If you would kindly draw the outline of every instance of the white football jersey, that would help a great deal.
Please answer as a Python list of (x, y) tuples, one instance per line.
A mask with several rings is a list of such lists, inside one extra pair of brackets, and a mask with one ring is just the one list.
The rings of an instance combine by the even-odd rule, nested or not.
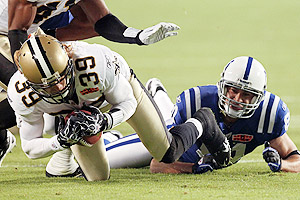
[[(28, 34), (35, 32), (40, 25), (45, 21), (48, 19), (68, 10), (69, 10), (70, 6), (71, 6), (79, 2), (81, 0), (26, 0), (29, 2), (36, 2), (37, 4), (37, 12), (33, 23), (29, 29)], [(7, 35), (8, 31), (8, 0), (0, 0), (0, 34)]]
[(5, 35), (7, 35), (8, 31), (8, 0), (0, 0), (0, 34)]
[[(72, 55), (75, 71), (75, 85), (77, 97), (74, 101), (70, 101), (70, 103), (56, 104), (51, 104), (45, 101), (44, 101), (25, 84), (26, 78), (18, 71), (13, 75), (8, 86), (8, 98), (12, 107), (20, 118), (28, 122), (33, 122), (38, 121), (42, 116), (44, 112), (52, 115), (66, 114), (75, 109), (80, 109), (84, 103), (100, 107), (104, 100), (106, 100), (115, 107), (122, 110), (122, 107), (117, 107), (126, 101), (136, 101), (133, 95), (132, 90), (128, 81), (130, 70), (126, 62), (121, 56), (104, 46), (97, 44), (90, 44), (77, 41), (65, 43), (72, 49)], [(120, 90), (121, 88), (122, 92), (113, 92), (116, 90)], [(127, 111), (123, 109), (125, 118)], [(132, 115), (134, 111), (130, 111), (129, 115)]]

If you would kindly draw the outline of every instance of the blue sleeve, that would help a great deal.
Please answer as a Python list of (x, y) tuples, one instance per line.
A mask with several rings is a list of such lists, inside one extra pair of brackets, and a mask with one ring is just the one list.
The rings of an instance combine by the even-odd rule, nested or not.
[(74, 17), (73, 16), (69, 10), (68, 11), (61, 13), (58, 15), (50, 18), (43, 23), (40, 27), (41, 29), (45, 30), (49, 30), (58, 28), (66, 26), (72, 21)]
[(218, 112), (218, 103), (217, 87), (213, 85), (209, 85), (207, 86), (200, 86), (194, 87), (184, 91), (177, 97), (176, 104), (176, 112), (173, 113), (173, 117), (176, 124), (181, 124), (185, 122), (185, 121), (193, 116), (195, 112), (202, 107), (207, 107), (211, 108), (214, 112)]
[(286, 104), (281, 100), (280, 101), (277, 109), (275, 125), (274, 126), (273, 133), (279, 137), (280, 136), (281, 136), (288, 131), (288, 129), (290, 122), (290, 113), (288, 108)]
[(177, 97), (176, 102), (176, 108), (175, 113), (173, 113), (175, 124), (178, 125), (184, 123), (187, 119), (186, 114), (186, 110), (185, 93), (183, 92)]

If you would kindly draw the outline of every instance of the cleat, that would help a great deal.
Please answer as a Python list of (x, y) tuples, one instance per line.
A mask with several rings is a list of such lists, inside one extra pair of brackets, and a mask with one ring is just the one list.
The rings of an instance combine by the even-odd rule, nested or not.
[(58, 175), (56, 175), (49, 173), (46, 171), (46, 177), (52, 178), (53, 177), (70, 177), (79, 178), (84, 177), (84, 175), (80, 167), (79, 167), (75, 170), (76, 171), (70, 174)]
[(200, 108), (192, 117), (200, 121), (203, 127), (203, 132), (201, 137), (200, 138), (214, 158), (217, 163), (221, 166), (223, 167), (228, 165), (230, 160), (231, 154), (231, 150), (230, 145), (227, 139), (218, 126), (213, 113), (210, 108)]
[(0, 168), (1, 166), (3, 161), (7, 154), (11, 152), (12, 150), (16, 145), (16, 139), (14, 135), (9, 131), (7, 129), (7, 138), (3, 146), (4, 147), (0, 147)]
[(159, 79), (155, 78), (150, 78), (152, 79), (149, 79), (145, 85), (145, 87), (148, 91), (151, 96), (154, 97), (157, 92), (157, 91), (161, 90), (165, 92), (166, 94), (167, 92), (167, 91)]
[(104, 140), (105, 145), (118, 140), (119, 139), (123, 137), (123, 136), (119, 131), (115, 130), (111, 130), (107, 131), (104, 131), (102, 135), (102, 136)]

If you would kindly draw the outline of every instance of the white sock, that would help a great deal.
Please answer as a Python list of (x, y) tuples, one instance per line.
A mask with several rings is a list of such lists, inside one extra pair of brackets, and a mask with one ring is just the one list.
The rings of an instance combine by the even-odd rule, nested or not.
[(199, 120), (192, 118), (188, 119), (185, 123), (189, 122), (193, 123), (196, 127), (198, 131), (199, 134), (197, 138), (198, 140), (199, 136), (200, 138), (203, 132), (203, 128), (201, 122)]
[(170, 99), (167, 93), (161, 90), (158, 90), (153, 98), (155, 102), (159, 108), (165, 121), (171, 118), (172, 111), (174, 107), (174, 105)]
[(65, 175), (74, 173), (79, 166), (75, 160), (74, 159), (74, 155), (73, 155), (71, 150), (69, 149), (65, 149), (65, 150), (57, 152), (54, 154), (48, 163), (46, 167), (46, 171), (51, 174), (54, 175)]

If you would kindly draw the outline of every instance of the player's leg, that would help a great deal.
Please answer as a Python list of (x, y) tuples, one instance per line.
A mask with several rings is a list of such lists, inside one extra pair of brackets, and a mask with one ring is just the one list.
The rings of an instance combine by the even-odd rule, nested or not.
[[(69, 148), (65, 150), (61, 151), (54, 154), (49, 161), (46, 167), (46, 177), (77, 177), (81, 175), (82, 174), (79, 166), (76, 161), (75, 163), (74, 156)], [(44, 121), (44, 128), (43, 132), (44, 134), (55, 135), (55, 124), (56, 118), (57, 117), (46, 114), (43, 115)]]
[(4, 130), (0, 130), (0, 168), (1, 166), (3, 161), (6, 156), (16, 145), (16, 139), (14, 135), (10, 132), (5, 129)]
[[(6, 88), (12, 75), (16, 72), (16, 69), (13, 63), (11, 56), (9, 42), (8, 37), (1, 35), (0, 36), (0, 82), (2, 83), (2, 87), (6, 90)], [(16, 125), (15, 115), (13, 110), (10, 106), (7, 99), (3, 99), (5, 100), (1, 100), (0, 107), (0, 130), (3, 129), (11, 128), (12, 126)]]
[[(112, 142), (105, 143), (106, 147), (107, 154), (111, 168), (135, 168), (149, 166), (152, 159), (151, 155), (139, 138), (138, 134), (132, 134), (127, 136), (126, 136)], [(171, 112), (173, 108), (173, 104), (167, 94), (166, 90), (160, 81), (155, 78), (153, 78), (146, 82), (146, 88), (157, 104), (162, 113), (164, 120), (171, 118)], [(117, 138), (109, 132), (103, 134), (104, 142), (105, 142), (111, 138)]]
[[(149, 166), (149, 165), (151, 161), (152, 157), (139, 138), (140, 137), (136, 134), (133, 134), (126, 136), (115, 141), (107, 144), (105, 145), (108, 159), (111, 168), (135, 168)], [(102, 135), (105, 141), (106, 134)]]
[(119, 131), (115, 130), (107, 130), (109, 131), (104, 131), (102, 135), (104, 142), (105, 146), (106, 145), (110, 143), (114, 142), (122, 138), (123, 138), (123, 136)]
[(168, 163), (173, 162), (176, 160), (195, 143), (198, 138), (205, 138), (204, 145), (212, 145), (208, 141), (212, 140), (215, 147), (211, 147), (211, 153), (216, 155), (220, 154), (227, 158), (228, 156), (228, 146), (223, 143), (226, 139), (221, 131), (214, 126), (212, 131), (215, 131), (213, 135), (208, 130), (207, 120), (214, 120), (214, 115), (208, 115), (208, 119), (202, 115), (210, 114), (201, 109), (197, 112), (201, 113), (186, 121), (187, 122), (174, 127), (168, 131), (166, 128), (165, 123), (160, 112), (152, 98), (141, 83), (138, 80), (133, 73), (129, 80), (134, 92), (134, 95), (137, 100), (138, 104), (136, 111), (132, 117), (127, 121), (134, 129), (147, 149), (156, 160)]
[(99, 141), (91, 147), (86, 147), (79, 145), (75, 145), (71, 146), (71, 149), (82, 170), (84, 174), (86, 179), (89, 181), (108, 180), (110, 176), (110, 171), (109, 162), (107, 158), (105, 147), (102, 136)]
[[(11, 77), (17, 70), (18, 69), (14, 66), (12, 56), (11, 58), (10, 46), (9, 41), (7, 36), (1, 35), (0, 36), (0, 81), (6, 86), (7, 86)], [(4, 89), (6, 89), (5, 87)]]
[(75, 177), (81, 175), (81, 171), (78, 164), (77, 163), (74, 159), (74, 155), (73, 155), (71, 150), (69, 149), (65, 149), (65, 150), (57, 152), (54, 154), (53, 155), (49, 161), (46, 167), (46, 176), (49, 177)]
[[(0, 106), (0, 166), (8, 152), (10, 152), (13, 147), (14, 147), (16, 143), (16, 139), (15, 138), (11, 133), (6, 131), (6, 129), (10, 128), (16, 125), (16, 121), (14, 112), (13, 110), (10, 106), (7, 99), (5, 98), (5, 100), (1, 99)], [(6, 88), (12, 75), (15, 73), (16, 69), (14, 66), (11, 56), (9, 42), (8, 38), (6, 36), (0, 35), (0, 75), (1, 87)]]
[(139, 136), (141, 140), (153, 157), (160, 161), (163, 157), (167, 150), (170, 146), (170, 142), (172, 139), (172, 135), (168, 131), (162, 116), (160, 112), (152, 98), (143, 86), (136, 77), (133, 71), (130, 77), (129, 82), (131, 84), (135, 97), (137, 101), (137, 107), (135, 112), (131, 118), (127, 121), (130, 125), (136, 132)]
[(173, 107), (174, 109), (174, 105), (169, 97), (167, 93), (167, 91), (159, 79), (155, 78), (150, 78), (145, 85), (145, 87), (157, 105), (165, 121), (171, 118)]

